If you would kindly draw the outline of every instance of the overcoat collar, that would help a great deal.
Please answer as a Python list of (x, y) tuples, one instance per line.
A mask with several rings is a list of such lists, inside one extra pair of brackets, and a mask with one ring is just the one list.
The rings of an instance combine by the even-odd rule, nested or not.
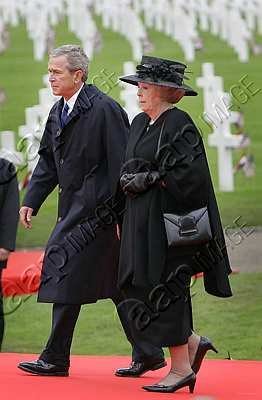
[[(142, 137), (144, 133), (146, 128), (148, 125), (150, 121), (150, 117), (145, 113), (143, 113), (143, 120), (141, 117), (140, 125), (137, 127), (135, 124), (135, 132), (137, 132), (133, 137), (133, 141), (132, 138), (132, 133), (131, 136), (131, 144), (127, 154), (128, 158), (135, 157), (135, 152), (136, 146), (138, 142)], [(165, 111), (155, 120), (153, 126), (158, 126), (159, 124), (159, 133), (160, 133), (163, 122), (166, 118), (167, 114), (170, 110), (169, 109)]]
[(80, 114), (88, 111), (92, 106), (92, 99), (99, 94), (99, 90), (93, 85), (87, 85), (85, 84), (82, 88), (78, 96), (73, 109), (67, 118), (65, 127), (62, 130), (60, 117), (64, 104), (64, 100), (62, 96), (58, 102), (55, 113), (56, 123), (59, 128), (56, 134), (56, 139), (60, 139), (60, 137), (64, 132), (66, 127), (72, 120), (77, 118)]

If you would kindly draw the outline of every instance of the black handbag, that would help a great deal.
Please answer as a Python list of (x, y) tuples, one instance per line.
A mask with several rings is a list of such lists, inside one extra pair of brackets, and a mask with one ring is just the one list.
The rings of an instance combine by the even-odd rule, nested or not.
[(179, 215), (168, 213), (163, 214), (167, 238), (168, 246), (174, 246), (195, 245), (202, 244), (206, 243), (212, 239), (212, 235), (207, 207), (203, 207), (203, 208), (192, 211), (184, 215)]
[[(164, 213), (163, 216), (164, 220), (167, 239), (169, 247), (178, 246), (191, 246), (208, 243), (212, 238), (212, 234), (207, 206), (202, 208), (194, 210), (188, 213), (183, 215), (179, 215), (171, 213)], [(161, 140), (165, 123), (165, 119), (161, 128), (160, 135), (158, 141), (157, 152), (159, 152)]]

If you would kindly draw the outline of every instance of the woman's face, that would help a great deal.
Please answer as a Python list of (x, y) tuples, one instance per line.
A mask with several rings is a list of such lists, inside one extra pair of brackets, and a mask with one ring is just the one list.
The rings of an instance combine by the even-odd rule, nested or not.
[(163, 99), (161, 97), (161, 88), (158, 86), (153, 84), (149, 84), (140, 82), (138, 84), (138, 90), (137, 95), (139, 100), (139, 104), (142, 111), (150, 115), (153, 112), (160, 106), (164, 103)]

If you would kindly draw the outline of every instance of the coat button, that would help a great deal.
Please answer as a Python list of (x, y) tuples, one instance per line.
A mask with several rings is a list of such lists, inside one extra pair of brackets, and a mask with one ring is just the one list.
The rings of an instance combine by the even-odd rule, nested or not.
[(61, 130), (59, 129), (56, 134), (57, 137), (60, 136), (61, 132)]
[(60, 159), (60, 165), (63, 165), (64, 161), (64, 159)]
[(63, 190), (60, 186), (59, 189), (59, 194), (61, 194)]
[(57, 222), (61, 222), (62, 221), (62, 217), (60, 217), (62, 216), (58, 217)]

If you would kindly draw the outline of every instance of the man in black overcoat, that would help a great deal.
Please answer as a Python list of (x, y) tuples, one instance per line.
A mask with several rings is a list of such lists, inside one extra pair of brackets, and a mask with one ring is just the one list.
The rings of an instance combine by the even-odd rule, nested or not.
[(15, 248), (17, 228), (19, 217), (19, 196), (18, 185), (14, 167), (12, 163), (0, 157), (0, 351), (2, 343), (4, 331), (4, 317), (2, 293), (2, 287), (1, 282), (2, 270), (6, 267), (9, 255)]
[[(85, 84), (88, 72), (88, 58), (79, 46), (66, 45), (52, 51), (49, 62), (49, 78), (54, 95), (63, 96), (51, 109), (39, 149), (40, 158), (32, 177), (20, 213), (21, 222), (27, 228), (31, 228), (31, 216), (35, 216), (48, 195), (58, 186), (58, 211), (57, 222), (47, 244), (43, 265), (38, 301), (54, 303), (53, 308), (52, 331), (45, 349), (36, 361), (20, 363), (18, 367), (28, 372), (40, 375), (68, 376), (70, 349), (74, 329), (82, 304), (93, 303), (100, 299), (111, 298), (117, 306), (122, 300), (122, 296), (116, 287), (119, 250), (119, 243), (116, 233), (116, 224), (106, 224), (103, 229), (95, 230), (90, 222), (95, 219), (97, 210), (111, 199), (116, 191), (127, 142), (129, 127), (127, 115), (117, 102), (90, 84)], [(135, 343), (130, 331), (125, 313), (120, 311), (119, 316), (127, 337), (133, 348), (132, 363), (129, 368), (118, 370), (117, 376), (138, 376), (149, 370), (163, 367), (165, 362), (162, 350), (145, 343)]]

